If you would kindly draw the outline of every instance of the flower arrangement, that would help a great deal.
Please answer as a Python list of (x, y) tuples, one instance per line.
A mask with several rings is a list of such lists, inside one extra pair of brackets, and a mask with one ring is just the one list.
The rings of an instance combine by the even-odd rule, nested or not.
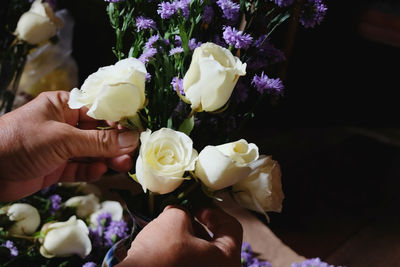
[[(265, 98), (278, 99), (283, 96), (284, 85), (276, 73), (276, 66), (285, 59), (284, 53), (273, 45), (272, 33), (292, 16), (305, 27), (313, 27), (321, 22), (327, 9), (322, 0), (297, 1), (293, 0), (239, 0), (178, 0), (165, 2), (146, 0), (108, 0), (107, 13), (116, 35), (116, 42), (112, 50), (116, 57), (115, 65), (102, 67), (88, 77), (79, 89), (75, 87), (70, 94), (69, 107), (75, 109), (87, 106), (88, 115), (96, 119), (109, 121), (110, 127), (140, 130), (140, 144), (133, 168), (128, 175), (143, 188), (143, 194), (135, 196), (119, 191), (129, 210), (141, 213), (150, 218), (155, 217), (168, 204), (185, 205), (190, 211), (193, 207), (206, 205), (213, 200), (219, 200), (219, 192), (229, 192), (239, 205), (251, 210), (265, 214), (270, 211), (281, 212), (283, 197), (280, 166), (271, 156), (261, 154), (257, 145), (240, 138), (243, 128), (255, 115), (256, 106), (264, 103)], [(4, 203), (0, 235), (1, 246), (0, 253), (12, 263), (34, 258), (44, 266), (58, 264), (62, 266), (95, 266), (101, 263), (108, 249), (118, 241), (130, 235), (133, 228), (131, 220), (124, 218), (122, 206), (82, 191), (81, 186), (57, 186), (33, 195), (17, 203)], [(34, 12), (39, 5), (48, 17), (39, 21), (46, 22), (48, 31), (39, 31), (29, 23), (18, 27), (13, 40), (27, 49), (49, 38), (58, 27), (46, 4), (36, 0), (28, 12)], [(247, 256), (245, 266), (256, 266), (256, 262), (269, 265), (250, 257), (250, 247), (243, 249)], [(31, 222), (20, 221), (18, 215), (29, 212)], [(18, 232), (26, 222), (32, 228), (27, 232)], [(25, 61), (25, 53), (13, 58)], [(65, 240), (57, 238), (61, 232), (68, 236)], [(9, 81), (17, 81), (19, 75), (13, 74)]]

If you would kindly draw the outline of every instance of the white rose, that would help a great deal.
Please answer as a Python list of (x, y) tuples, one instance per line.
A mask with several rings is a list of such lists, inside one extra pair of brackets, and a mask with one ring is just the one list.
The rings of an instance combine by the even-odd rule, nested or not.
[(14, 34), (20, 39), (25, 41), (31, 44), (35, 45), (47, 40), (56, 34), (57, 29), (62, 26), (62, 21), (56, 17), (52, 9), (48, 3), (44, 3), (40, 0), (35, 0), (32, 4), (30, 10), (24, 13), (20, 18), (17, 24), (17, 27)]
[(251, 164), (252, 172), (247, 178), (239, 182), (233, 186), (234, 198), (243, 207), (259, 212), (266, 212), (271, 211), (280, 212), (282, 208), (282, 202), (284, 198), (284, 195), (282, 191), (281, 176), (281, 171), (278, 162), (273, 160), (271, 156), (262, 155), (259, 159)]
[(60, 257), (69, 256), (75, 254), (83, 258), (87, 256), (91, 251), (92, 247), (91, 242), (89, 238), (89, 232), (88, 228), (84, 222), (78, 218), (78, 221), (74, 215), (67, 221), (63, 222), (59, 222), (47, 224), (42, 228), (42, 232), (44, 236), (42, 242), (41, 240), (42, 245), (40, 248), (40, 252), (45, 258)]
[(96, 211), (100, 208), (99, 199), (93, 194), (88, 194), (90, 195), (72, 197), (67, 200), (64, 204), (67, 208), (68, 207), (76, 208), (76, 215), (81, 218), (86, 218), (91, 214)]
[(103, 120), (118, 121), (125, 117), (132, 117), (145, 105), (145, 77), (147, 72), (144, 64), (137, 59), (133, 58), (128, 58), (119, 61), (114, 65), (103, 67), (96, 72), (88, 76), (82, 85), (81, 90), (74, 88), (71, 92), (68, 104), (71, 109), (78, 109), (84, 106), (89, 107), (88, 115), (99, 120)]
[(244, 64), (227, 49), (212, 43), (205, 43), (194, 50), (190, 66), (184, 77), (183, 86), (185, 92), (185, 96), (191, 103), (192, 109), (196, 109), (200, 108), (205, 111), (214, 111), (220, 108), (226, 104), (230, 97), (239, 77), (246, 74), (246, 62)]
[(120, 203), (121, 202), (108, 200), (100, 203), (100, 209), (90, 215), (90, 221), (93, 225), (97, 225), (98, 224), (97, 220), (98, 216), (104, 213), (108, 213), (111, 215), (111, 219), (114, 221), (119, 221), (122, 219), (123, 215), (123, 208)]
[(36, 208), (31, 205), (24, 203), (16, 203), (9, 206), (4, 207), (3, 210), (8, 217), (10, 221), (15, 221), (12, 225), (8, 230), (10, 234), (29, 235), (33, 234), (36, 230), (40, 224), (40, 217), (39, 213)]
[(188, 136), (181, 132), (166, 128), (163, 128), (152, 133), (148, 130), (140, 134), (141, 145), (139, 155), (136, 164), (136, 174), (138, 182), (142, 185), (144, 192), (148, 189), (153, 192), (163, 194), (171, 192), (177, 188), (183, 181), (183, 175), (185, 171), (190, 171), (194, 170), (197, 156), (197, 151), (193, 147), (193, 142)]
[(259, 155), (257, 146), (252, 143), (248, 144), (246, 140), (242, 139), (241, 140), (217, 146), (206, 146), (199, 154), (195, 172), (196, 176), (209, 188), (213, 190), (219, 190), (230, 186), (247, 177), (251, 171), (249, 164), (258, 158)]

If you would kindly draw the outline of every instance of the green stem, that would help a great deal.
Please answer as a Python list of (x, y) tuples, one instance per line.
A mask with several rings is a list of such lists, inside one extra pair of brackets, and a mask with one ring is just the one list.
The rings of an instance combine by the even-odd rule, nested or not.
[(200, 186), (200, 183), (199, 182), (195, 182), (189, 186), (186, 190), (182, 192), (178, 195), (177, 199), (180, 200), (184, 199), (189, 193), (193, 191)]

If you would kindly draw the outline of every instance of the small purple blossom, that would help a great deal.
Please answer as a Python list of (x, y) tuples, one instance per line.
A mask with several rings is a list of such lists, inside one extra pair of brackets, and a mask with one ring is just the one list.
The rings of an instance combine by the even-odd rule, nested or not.
[(189, 11), (190, 13), (189, 9), (190, 3), (191, 0), (180, 0), (175, 2), (174, 2), (176, 6), (176, 8), (181, 10), (184, 17), (187, 18), (189, 17)]
[(86, 262), (86, 263), (81, 266), (84, 267), (95, 267), (98, 265), (96, 263), (92, 262)]
[(300, 23), (306, 28), (312, 28), (321, 23), (325, 16), (327, 11), (327, 7), (323, 2), (322, 0), (308, 0), (304, 6), (300, 19)]
[(196, 42), (196, 40), (197, 39), (193, 38), (189, 40), (188, 45), (190, 50), (193, 50), (198, 47), (201, 46), (202, 43), (200, 42)]
[(181, 79), (176, 76), (172, 79), (171, 84), (172, 85), (174, 90), (179, 90), (179, 93), (182, 95), (186, 94), (185, 93), (183, 87), (183, 79)]
[(269, 39), (265, 35), (261, 35), (255, 42), (254, 40), (253, 46), (257, 48), (256, 52), (254, 57), (250, 58), (247, 63), (248, 63), (248, 68), (254, 70), (264, 69), (266, 67), (271, 64), (278, 63), (284, 61), (285, 57), (284, 53), (280, 50), (273, 46)]
[(154, 43), (157, 42), (160, 37), (158, 36), (160, 35), (154, 35), (152, 36), (151, 36), (145, 44), (145, 47), (146, 49), (153, 48)]
[(157, 49), (153, 48), (147, 48), (149, 49), (145, 49), (142, 54), (139, 58), (140, 61), (144, 63), (148, 63), (149, 60), (157, 53)]
[(240, 5), (230, 0), (218, 0), (216, 3), (221, 9), (223, 13), (223, 17), (231, 21), (236, 21), (238, 17), (240, 8)]
[(160, 2), (162, 3), (159, 3), (157, 12), (161, 17), (163, 19), (168, 19), (177, 12), (178, 9), (176, 3), (164, 2)]
[(103, 230), (102, 232), (103, 227), (98, 227), (95, 229), (89, 227), (89, 237), (94, 248), (100, 248), (104, 246), (102, 237), (103, 235)]
[(293, 4), (294, 0), (270, 0), (279, 6), (280, 7), (285, 7), (290, 5)]
[(174, 38), (174, 44), (177, 46), (181, 46), (182, 44), (181, 37), (179, 35), (175, 35)]
[(259, 76), (255, 75), (252, 81), (252, 85), (256, 88), (259, 93), (263, 93), (267, 92), (271, 94), (277, 95), (281, 95), (283, 91), (284, 87), (281, 80), (279, 78), (275, 79), (270, 78), (262, 72), (263, 73)]
[(140, 16), (136, 18), (136, 21), (137, 31), (140, 31), (146, 29), (152, 29), (156, 30), (156, 22), (153, 20), (152, 19), (141, 16)]
[(170, 56), (184, 52), (184, 49), (181, 47), (174, 47), (176, 48), (172, 48), (169, 53)]
[(97, 217), (97, 221), (98, 225), (103, 226), (108, 226), (112, 219), (112, 215), (108, 212), (105, 212), (100, 214)]
[(223, 37), (225, 41), (228, 45), (233, 46), (238, 49), (242, 48), (247, 49), (251, 44), (253, 40), (253, 39), (249, 34), (245, 34), (241, 31), (239, 31), (232, 27), (228, 26), (223, 26), (223, 30), (224, 28)]
[(58, 210), (59, 210), (61, 206), (62, 198), (57, 194), (53, 194), (55, 195), (51, 195), (49, 198), (51, 202), (51, 212), (53, 212), (53, 213)]
[(18, 256), (19, 253), (17, 248), (12, 241), (8, 240), (3, 244), (1, 246), (8, 248), (10, 251), (10, 255), (13, 257)]
[(145, 78), (146, 82), (149, 82), (150, 81), (152, 76), (151, 75), (151, 74), (147, 72)]
[(203, 11), (202, 18), (202, 19), (205, 23), (210, 24), (214, 16), (214, 10), (211, 6), (207, 5), (208, 6), (205, 6)]
[(113, 245), (117, 240), (122, 239), (128, 236), (128, 230), (127, 225), (125, 221), (121, 220), (122, 221), (111, 221), (110, 225), (109, 225), (104, 233), (105, 240), (108, 245)]
[(249, 244), (245, 242), (243, 242), (241, 250), (241, 258), (242, 266), (245, 267), (272, 267), (272, 265), (267, 261), (263, 261), (259, 260), (253, 252)]
[[(291, 267), (336, 267), (333, 265), (329, 265), (328, 263), (324, 262), (321, 261), (320, 258), (314, 258), (312, 259), (308, 259), (300, 263), (293, 263), (292, 262)], [(340, 267), (339, 265), (338, 267)]]

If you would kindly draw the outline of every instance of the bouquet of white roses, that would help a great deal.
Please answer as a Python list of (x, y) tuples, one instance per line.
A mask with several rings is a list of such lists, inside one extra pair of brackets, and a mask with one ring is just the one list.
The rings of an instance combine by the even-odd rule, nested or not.
[(111, 25), (116, 32), (116, 43), (113, 51), (118, 60), (115, 65), (103, 67), (88, 77), (80, 89), (76, 88), (71, 91), (69, 106), (75, 108), (88, 107), (88, 115), (96, 119), (117, 122), (123, 126), (141, 131), (141, 144), (137, 158), (130, 176), (142, 186), (149, 203), (151, 217), (167, 204), (190, 202), (190, 194), (200, 188), (203, 194), (214, 199), (219, 191), (229, 191), (242, 206), (259, 212), (280, 211), (283, 198), (281, 187), (281, 174), (279, 164), (271, 156), (259, 155), (258, 146), (240, 138), (240, 129), (254, 114), (254, 108), (264, 96), (277, 97), (282, 95), (284, 86), (280, 78), (270, 77), (269, 72), (275, 64), (284, 60), (284, 54), (272, 44), (271, 33), (301, 7), (298, 20), (308, 28), (320, 23), (327, 8), (321, 0), (298, 1), (280, 1), (182, 0), (160, 2), (147, 0), (110, 0), (107, 9)]

